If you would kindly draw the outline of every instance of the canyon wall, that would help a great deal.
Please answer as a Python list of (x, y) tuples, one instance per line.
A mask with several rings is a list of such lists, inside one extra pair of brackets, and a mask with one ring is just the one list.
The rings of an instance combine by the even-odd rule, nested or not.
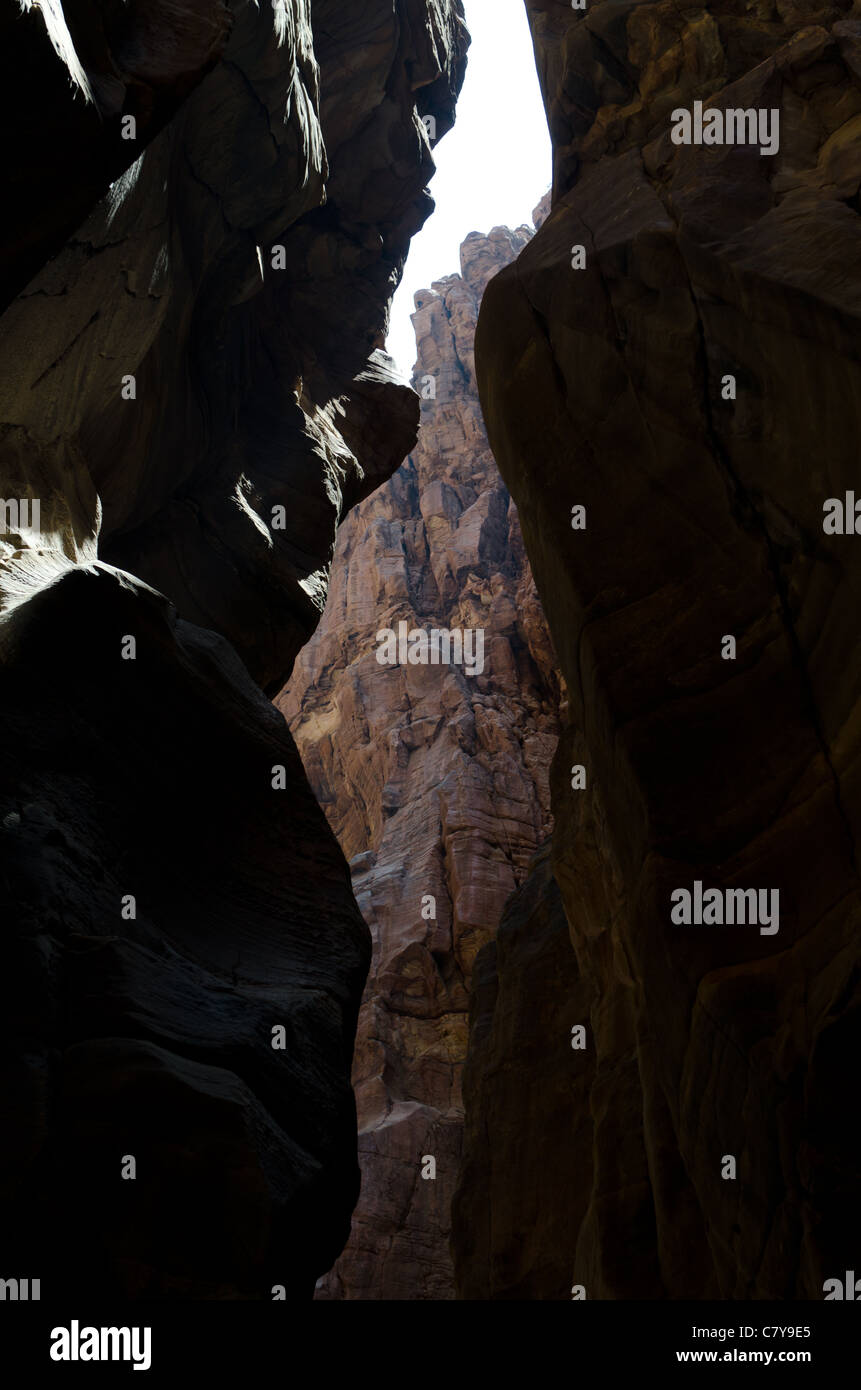
[(10, 149), (14, 212), (5, 230), (6, 308), (0, 323), (0, 711), (0, 888), (4, 929), (2, 1081), (7, 1118), (0, 1172), (4, 1269), (39, 1277), (46, 1300), (63, 1288), (129, 1297), (237, 1299), (306, 1296), (343, 1247), (358, 1187), (355, 1106), (349, 1082), (355, 1025), (371, 949), (343, 857), (311, 792), (283, 719), (265, 696), (281, 690), (324, 605), (337, 524), (350, 507), (393, 473), (415, 442), (420, 407), (383, 352), (389, 303), (411, 239), (433, 206), (425, 188), (434, 166), (423, 117), (432, 115), (439, 138), (451, 127), (468, 44), (459, 0), (401, 0), (346, 7), (331, 0), (200, 0), (142, 5), (69, 3), (3, 13), (4, 103), (26, 117), (20, 147)]
[[(498, 944), (478, 956), (465, 1087), (467, 1126), (453, 1237), (459, 1294), (467, 1298), (722, 1299), (820, 1299), (824, 1280), (856, 1267), (861, 1239), (861, 1150), (847, 1117), (861, 1017), (858, 844), (861, 821), (861, 659), (854, 635), (861, 567), (857, 537), (824, 531), (823, 504), (856, 488), (861, 398), (861, 11), (856, 3), (709, 4), (593, 0), (579, 13), (559, 0), (526, 0), (555, 151), (553, 212), (517, 260), (488, 286), (476, 338), (477, 371), (489, 439), (514, 502), (571, 701), (552, 779), (553, 874), (525, 885), (508, 910)], [(779, 150), (763, 154), (757, 144), (679, 145), (670, 138), (672, 111), (695, 103), (779, 114)], [(671, 893), (707, 889), (779, 892), (779, 925), (687, 925), (671, 921)], [(560, 905), (567, 919), (570, 950), (561, 968)], [(570, 1047), (575, 1026), (586, 1026), (586, 1049)]]
[[(550, 831), (548, 771), (556, 741), (559, 686), (552, 650), (523, 547), (517, 516), (490, 452), (480, 415), (472, 346), (479, 303), (487, 281), (528, 243), (528, 231), (495, 228), (489, 235), (470, 235), (461, 248), (461, 274), (448, 276), (416, 295), (417, 389), (423, 396), (419, 443), (398, 473), (352, 512), (340, 528), (328, 605), (316, 633), (298, 656), (291, 683), (277, 702), (289, 721), (310, 780), (350, 865), (354, 889), (373, 938), (372, 965), (359, 1017), (353, 1079), (357, 1099), (362, 1190), (346, 1250), (317, 1290), (324, 1299), (450, 1299), (455, 1295), (449, 1250), (450, 1206), (460, 1160), (463, 1123), (461, 1076), (466, 1049), (468, 999), (476, 954), (494, 936), (506, 900), (527, 875), (530, 860)], [(378, 632), (471, 630), (483, 632), (483, 659), (468, 665), (380, 663)]]

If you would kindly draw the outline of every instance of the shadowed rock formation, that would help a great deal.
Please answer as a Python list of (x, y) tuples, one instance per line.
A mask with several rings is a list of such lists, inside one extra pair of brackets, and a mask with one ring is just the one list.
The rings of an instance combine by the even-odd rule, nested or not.
[(10, 0), (0, 15), (0, 113), (3, 129), (14, 146), (7, 151), (7, 173), (14, 196), (6, 197), (0, 237), (0, 309), (4, 309), (50, 255), (56, 254), (109, 186), (135, 159), (222, 54), (232, 25), (232, 7), (220, 0), (103, 0), (98, 5), (91, 0)]
[[(507, 898), (525, 876), (535, 849), (549, 834), (547, 774), (557, 735), (558, 682), (552, 651), (524, 553), (517, 516), (494, 463), (481, 422), (474, 372), (473, 343), (478, 306), (487, 281), (527, 243), (528, 231), (496, 228), (488, 235), (471, 234), (461, 248), (461, 274), (448, 276), (415, 296), (418, 361), (412, 380), (424, 397), (418, 446), (398, 473), (352, 513), (340, 529), (328, 606), (318, 630), (298, 657), (292, 680), (280, 700), (314, 788), (351, 866), (355, 894), (373, 934), (373, 962), (360, 1014), (353, 1078), (357, 1099), (362, 1190), (347, 1248), (317, 1292), (325, 1299), (450, 1299), (455, 1295), (449, 1250), (450, 1206), (459, 1163), (463, 1120), (460, 1076), (465, 1055), (468, 994), (476, 953), (494, 934)], [(483, 631), (483, 666), (470, 676), (463, 665), (380, 664), (377, 633), (404, 630)], [(425, 1156), (435, 1159), (435, 1178), (422, 1176)]]
[[(40, 1276), (45, 1299), (59, 1288), (157, 1298), (268, 1298), (273, 1284), (306, 1296), (343, 1246), (358, 1186), (350, 1057), (370, 948), (343, 858), (312, 795), (284, 723), (262, 692), (281, 689), (323, 606), (338, 520), (397, 467), (416, 439), (419, 405), (382, 352), (389, 302), (411, 237), (433, 207), (424, 188), (434, 166), (421, 116), (432, 113), (439, 136), (451, 125), (467, 47), (459, 0), (414, 0), (346, 7), (327, 0), (98, 8), (66, 7), (79, 65), (101, 112), (152, 102), (153, 130), (213, 60), (213, 69), (100, 203), (92, 199), (116, 168), (110, 150), (77, 149), (92, 115), (69, 80), (26, 137), (40, 145), (41, 173), (60, 189), (53, 226), (36, 200), (16, 274), (37, 254), (41, 266), (0, 322), (0, 603), (0, 855), (5, 932), (3, 1081), (8, 1135), (2, 1158), (3, 1261)], [(52, 261), (43, 259), (73, 220), (76, 230)], [(42, 31), (39, 64), (59, 63)], [(176, 24), (189, 42), (180, 65)]]
[[(571, 1254), (588, 1200), (592, 1144), (590, 1092), (594, 1076), (593, 1054), (571, 1048), (571, 1021), (588, 1017), (589, 988), (578, 972), (559, 889), (554, 878), (549, 845), (542, 850), (524, 884), (506, 903), (496, 938), (479, 953), (474, 966), (469, 1021), (469, 1052), (463, 1079), (465, 1105), (464, 1158), (458, 1191), (470, 1193), (480, 1184), (484, 1195), (473, 1216), (460, 1198), (456, 1207), (457, 1257), (464, 1274), (457, 1294), (465, 1300), (488, 1300), (503, 1286), (509, 1298), (526, 1301), (570, 1298)], [(502, 1157), (498, 1162), (489, 1161), (481, 1129), (486, 1124)], [(503, 1218), (499, 1233), (492, 1217), (498, 1210)], [(568, 1187), (567, 1201), (559, 1203), (559, 1193)], [(519, 1192), (517, 1203), (512, 1203), (512, 1187)]]
[[(533, 913), (547, 959), (525, 972), (516, 948), (481, 959), (468, 1074), (466, 1155), (453, 1228), (459, 1288), (468, 1297), (566, 1298), (561, 1268), (593, 1298), (821, 1299), (824, 1280), (858, 1266), (861, 1154), (845, 1108), (859, 1039), (859, 662), (853, 632), (861, 565), (857, 537), (823, 534), (823, 503), (857, 487), (861, 365), (861, 15), (853, 4), (708, 5), (591, 2), (585, 15), (553, 0), (527, 0), (556, 155), (553, 212), (518, 260), (488, 287), (475, 350), (489, 440), (519, 510), (527, 549), (571, 699), (554, 782), (554, 870), (568, 919), (576, 982), (554, 984), (555, 926)], [(670, 137), (671, 113), (700, 100), (720, 108), (780, 110), (780, 151), (771, 157), (750, 146), (675, 146)], [(779, 890), (780, 928), (672, 925), (671, 892), (704, 888)], [(548, 1114), (571, 1024), (588, 1023), (589, 1053), (567, 1054), (576, 1104), (557, 1107), (553, 1146), (569, 1143), (571, 1164), (564, 1174), (520, 1152), (536, 1106)], [(537, 1203), (550, 1248), (515, 1249)], [(585, 765), (588, 788), (572, 791), (570, 767)], [(737, 1179), (722, 1179), (724, 1155), (736, 1157)], [(572, 529), (572, 507), (586, 507), (586, 529)], [(521, 1079), (523, 1049), (532, 1057), (532, 1086)], [(737, 641), (736, 659), (721, 659), (727, 634)], [(586, 250), (585, 269), (572, 269), (574, 246)], [(583, 1135), (583, 1091), (588, 1091), (590, 1135)]]

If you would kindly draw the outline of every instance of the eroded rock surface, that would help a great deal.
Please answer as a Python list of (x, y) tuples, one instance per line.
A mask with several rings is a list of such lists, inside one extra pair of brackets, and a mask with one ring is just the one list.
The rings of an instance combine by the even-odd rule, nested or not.
[[(342, 855), (312, 795), (283, 720), (262, 693), (280, 689), (323, 607), (337, 521), (400, 464), (416, 438), (418, 398), (396, 380), (382, 348), (389, 300), (411, 236), (432, 208), (425, 186), (434, 166), (421, 116), (433, 114), (439, 137), (451, 125), (467, 47), (459, 0), (347, 7), (324, 0), (154, 6), (66, 6), (72, 66), (89, 76), (98, 109), (134, 109), (157, 86), (159, 121), (199, 82), (174, 118), (96, 204), (113, 156), (83, 150), (92, 177), (77, 189), (62, 121), (77, 130), (83, 98), (67, 79), (27, 139), (41, 142), (41, 170), (61, 189), (53, 228), (31, 224), (41, 266), (0, 322), (0, 493), (6, 503), (0, 540), (0, 639), (2, 915), (6, 930), (3, 1075), (9, 1136), (2, 1158), (3, 1260), (42, 1279), (43, 1298), (59, 1288), (153, 1298), (267, 1298), (274, 1283), (306, 1296), (343, 1246), (358, 1185), (350, 1056), (370, 947)], [(89, 215), (53, 259), (42, 263), (76, 209)], [(180, 63), (172, 26), (185, 23), (190, 55)], [(138, 1164), (134, 1181), (120, 1177), (129, 1156)], [(41, 33), (47, 64), (60, 62)]]
[[(550, 0), (527, 0), (556, 153), (553, 213), (516, 262), (488, 287), (475, 348), (488, 436), (521, 515), (523, 533), (571, 699), (554, 785), (554, 870), (566, 910), (577, 977), (553, 1037), (545, 1037), (542, 1011), (559, 1003), (549, 969), (559, 938), (543, 926), (547, 967), (535, 986), (514, 952), (487, 963), (481, 990), (493, 1023), (477, 1009), (471, 1048), (467, 1143), (454, 1232), (459, 1287), (467, 1296), (561, 1298), (560, 1265), (590, 1298), (822, 1298), (824, 1280), (858, 1264), (861, 1154), (846, 1124), (846, 1098), (859, 1039), (859, 660), (853, 635), (861, 564), (857, 538), (823, 534), (823, 503), (858, 486), (861, 312), (861, 15), (853, 4), (689, 6), (592, 0), (585, 15)], [(536, 1095), (546, 1111), (570, 1025), (587, 1022), (591, 1053), (570, 1085), (589, 1090), (590, 1137), (570, 1114), (571, 1169), (554, 1179), (518, 1153)], [(676, 146), (670, 139), (671, 111), (695, 103), (780, 111), (780, 152), (763, 157), (755, 147)], [(779, 890), (780, 929), (671, 925), (671, 892), (704, 887)], [(560, 1215), (548, 1248), (511, 1257), (539, 1189)], [(521, 1081), (520, 1056), (537, 1038), (531, 1087)], [(572, 765), (586, 766), (588, 790), (571, 790)], [(535, 1035), (516, 1035), (510, 1021), (533, 1017)], [(724, 1155), (736, 1157), (737, 1180), (722, 1179)], [(586, 507), (586, 530), (571, 529), (575, 505)], [(725, 635), (737, 640), (736, 660), (721, 659)], [(586, 269), (572, 270), (572, 247), (585, 247)]]
[[(479, 301), (489, 278), (527, 243), (528, 231), (497, 228), (487, 235), (471, 234), (461, 249), (461, 270), (416, 295), (417, 389), (425, 395), (418, 446), (396, 475), (352, 512), (340, 529), (328, 606), (315, 636), (299, 655), (290, 685), (278, 702), (288, 719), (313, 786), (350, 864), (358, 902), (373, 934), (373, 960), (360, 1016), (353, 1074), (359, 1118), (362, 1191), (347, 1248), (317, 1293), (327, 1299), (451, 1299), (454, 1295), (449, 1249), (450, 1207), (460, 1157), (463, 1120), (461, 1074), (466, 1047), (468, 994), (476, 953), (495, 933), (505, 902), (526, 874), (534, 851), (549, 835), (548, 774), (557, 732), (558, 683), (553, 655), (522, 544), (518, 521), (489, 449), (480, 417), (473, 361), (473, 340)], [(405, 629), (483, 631), (484, 668), (469, 676), (464, 665), (380, 664), (377, 633)], [(423, 1157), (435, 1158), (436, 1178), (422, 1178)]]
[(8, 144), (6, 154), (10, 190), (0, 231), (0, 308), (4, 309), (50, 256), (57, 253), (112, 182), (128, 168), (224, 52), (232, 24), (233, 8), (222, 0), (108, 0), (96, 5), (90, 0), (48, 0), (10, 0), (0, 15), (0, 113)]
[[(481, 950), (474, 965), (470, 1003), (469, 1050), (463, 1081), (465, 1108), (464, 1158), (454, 1212), (458, 1262), (464, 1273), (458, 1292), (461, 1299), (489, 1301), (504, 1287), (508, 1298), (523, 1300), (569, 1299), (571, 1283), (570, 1255), (588, 1202), (592, 1141), (590, 1093), (594, 1075), (593, 1052), (572, 1049), (572, 1027), (589, 1014), (589, 988), (578, 972), (560, 892), (553, 874), (551, 845), (542, 848), (524, 883), (506, 903), (496, 938)], [(488, 1125), (504, 1161), (493, 1162), (482, 1139), (483, 1125)], [(479, 1187), (486, 1196), (473, 1209), (472, 1194)], [(559, 1191), (571, 1185), (567, 1202), (559, 1204)], [(491, 1214), (501, 1212), (501, 1231), (497, 1231)], [(512, 1188), (520, 1194), (513, 1204)]]

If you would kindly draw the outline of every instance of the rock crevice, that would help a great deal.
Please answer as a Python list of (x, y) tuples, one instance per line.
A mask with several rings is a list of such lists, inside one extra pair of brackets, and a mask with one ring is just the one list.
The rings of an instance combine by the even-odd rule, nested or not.
[[(527, 243), (529, 231), (495, 228), (489, 235), (471, 234), (461, 249), (461, 271), (416, 294), (417, 362), (412, 381), (423, 397), (419, 443), (399, 472), (352, 513), (339, 532), (329, 603), (318, 631), (299, 656), (291, 683), (280, 700), (319, 800), (351, 865), (354, 888), (373, 939), (372, 965), (360, 1013), (353, 1079), (357, 1095), (362, 1191), (346, 1250), (317, 1290), (324, 1299), (450, 1299), (455, 1295), (448, 1242), (463, 1123), (461, 1075), (465, 1055), (468, 996), (476, 953), (494, 934), (507, 898), (527, 875), (533, 854), (549, 833), (547, 771), (556, 739), (559, 684), (554, 658), (524, 553), (517, 515), (493, 461), (480, 419), (472, 351), (478, 308), (487, 280)], [(483, 661), (470, 676), (464, 664), (383, 664), (377, 659), (381, 632), (403, 633), (482, 632)]]

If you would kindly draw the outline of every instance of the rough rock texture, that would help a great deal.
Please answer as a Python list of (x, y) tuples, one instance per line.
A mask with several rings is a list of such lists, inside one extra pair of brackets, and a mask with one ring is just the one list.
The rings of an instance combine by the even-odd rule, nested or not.
[[(129, 166), (225, 50), (232, 22), (232, 8), (221, 0), (104, 0), (96, 6), (91, 0), (9, 0), (0, 14), (0, 112), (3, 129), (14, 143), (5, 153), (8, 184), (0, 235), (0, 310), (20, 291), (49, 255), (56, 254), (113, 180)], [(70, 80), (77, 99), (71, 99)]]
[[(394, 471), (414, 442), (420, 407), (382, 352), (388, 305), (411, 236), (432, 206), (424, 188), (433, 164), (420, 116), (432, 112), (440, 135), (450, 126), (467, 44), (459, 0), (413, 0), (345, 7), (331, 0), (97, 7), (107, 49), (77, 54), (100, 106), (123, 103), (123, 83), (162, 117), (223, 48), (216, 64), (171, 121), (7, 309), (0, 324), (0, 712), (0, 831), (7, 1141), (1, 1155), (4, 1265), (42, 1279), (43, 1298), (59, 1287), (134, 1297), (258, 1298), (278, 1284), (306, 1296), (343, 1246), (358, 1186), (350, 1055), (370, 948), (342, 856), (311, 793), (285, 725), (260, 688), (279, 690), (322, 609), (337, 524), (346, 509)], [(43, 227), (45, 188), (40, 188), (21, 255), (41, 258), (111, 165), (109, 153), (66, 145), (84, 100), (68, 80), (26, 139), (41, 140), (41, 178), (60, 189), (54, 227)], [(190, 55), (179, 64), (175, 25), (186, 26)], [(136, 1180), (120, 1178), (125, 1155), (137, 1159)]]
[[(857, 538), (823, 534), (823, 502), (857, 488), (861, 358), (861, 12), (853, 4), (591, 3), (585, 16), (551, 0), (527, 0), (556, 152), (553, 213), (516, 262), (488, 287), (475, 344), (482, 402), (491, 442), (514, 501), (572, 702), (554, 779), (554, 869), (568, 918), (578, 984), (552, 985), (557, 933), (544, 926), (546, 969), (525, 973), (515, 949), (482, 963), (467, 1094), (468, 1141), (453, 1225), (459, 1288), (471, 1297), (565, 1297), (560, 1267), (593, 1298), (822, 1298), (823, 1280), (856, 1267), (861, 1233), (861, 1154), (846, 1109), (860, 1018), (858, 838), (861, 827), (861, 675), (855, 632), (861, 564)], [(589, 1086), (590, 1136), (576, 1107), (558, 1121), (570, 1146), (570, 1169), (555, 1179), (521, 1147), (532, 1112), (559, 1094), (558, 1054), (575, 1022), (588, 1022), (593, 1077), (579, 1071), (572, 1087)], [(770, 158), (749, 147), (675, 147), (669, 136), (671, 110), (702, 99), (720, 107), (780, 109), (780, 151)], [(763, 937), (756, 927), (672, 926), (670, 893), (699, 879), (708, 887), (780, 890), (780, 933)], [(540, 1252), (510, 1254), (538, 1199), (558, 1212)], [(570, 1008), (545, 1037), (562, 988), (570, 990)], [(571, 790), (573, 764), (586, 765), (588, 790)], [(519, 1063), (538, 1038), (530, 1088)], [(571, 269), (571, 246), (587, 248), (586, 270)], [(737, 1157), (737, 1180), (722, 1180), (723, 1155)], [(587, 507), (587, 529), (571, 529), (571, 508)], [(721, 659), (724, 636), (737, 638), (736, 660)], [(735, 402), (723, 390), (726, 374), (737, 377)]]
[[(475, 962), (470, 1002), (469, 1053), (463, 1081), (466, 1110), (463, 1164), (455, 1213), (459, 1230), (469, 1233), (457, 1252), (464, 1273), (458, 1293), (462, 1299), (489, 1300), (502, 1288), (514, 1300), (570, 1298), (570, 1256), (588, 1200), (592, 1144), (590, 1091), (594, 1076), (594, 1053), (571, 1048), (571, 1027), (588, 1017), (589, 993), (571, 949), (568, 925), (547, 845), (538, 855), (525, 884), (508, 900), (495, 940), (482, 949)], [(485, 1194), (474, 1221), (462, 1208), (464, 1192), (471, 1193), (478, 1182)], [(500, 1160), (488, 1162), (479, 1129), (486, 1123), (499, 1146)], [(524, 1184), (516, 1208), (512, 1211), (511, 1184)], [(504, 1214), (501, 1232), (495, 1228), (495, 1212)], [(570, 1185), (568, 1200), (559, 1204), (559, 1192)]]
[[(361, 1011), (353, 1074), (359, 1118), (362, 1191), (348, 1247), (317, 1293), (327, 1299), (445, 1299), (454, 1297), (449, 1249), (450, 1205), (459, 1162), (463, 1119), (461, 1089), (470, 980), (476, 953), (495, 933), (505, 901), (526, 874), (532, 854), (549, 833), (547, 777), (557, 732), (558, 682), (551, 648), (522, 544), (517, 516), (491, 456), (480, 416), (472, 359), (477, 306), (488, 279), (526, 244), (529, 232), (496, 228), (488, 235), (471, 234), (461, 249), (461, 270), (416, 295), (417, 388), (425, 394), (418, 446), (397, 474), (351, 514), (339, 532), (329, 604), (315, 636), (299, 655), (290, 685), (280, 699), (310, 779), (351, 866), (356, 895), (374, 938), (373, 962)], [(484, 630), (484, 672), (470, 676), (459, 666), (379, 664), (377, 632), (406, 627)], [(420, 1176), (426, 1154), (436, 1158), (436, 1179)], [(425, 894), (436, 900), (431, 919)]]

